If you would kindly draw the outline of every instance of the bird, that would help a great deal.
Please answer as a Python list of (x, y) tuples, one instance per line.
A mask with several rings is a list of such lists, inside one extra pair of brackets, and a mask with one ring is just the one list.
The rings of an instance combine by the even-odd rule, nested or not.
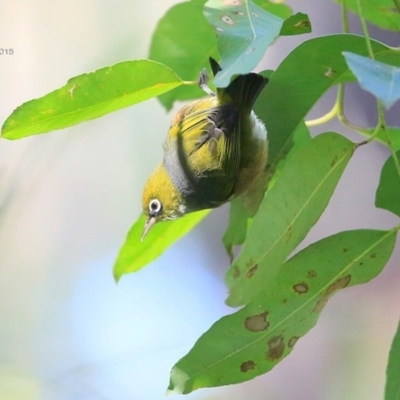
[[(141, 240), (145, 237), (153, 225), (160, 221), (173, 220), (192, 212), (218, 207), (244, 193), (256, 183), (266, 168), (268, 152), (267, 132), (264, 124), (256, 115), (253, 110), (254, 103), (268, 82), (267, 78), (253, 72), (235, 77), (226, 88), (217, 88), (216, 94), (209, 88), (207, 72), (205, 68), (199, 73), (198, 86), (206, 93), (207, 97), (193, 101), (181, 108), (173, 117), (167, 137), (163, 147), (163, 160), (149, 177), (143, 189), (142, 206), (146, 220)], [(210, 63), (214, 76), (222, 69), (216, 60), (210, 57)]]

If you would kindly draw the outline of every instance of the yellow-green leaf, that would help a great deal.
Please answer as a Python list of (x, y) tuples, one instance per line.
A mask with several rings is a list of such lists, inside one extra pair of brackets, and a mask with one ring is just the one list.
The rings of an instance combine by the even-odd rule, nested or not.
[[(238, 312), (224, 317), (215, 323), (196, 343), (189, 353), (174, 366), (171, 373), (169, 390), (178, 393), (188, 393), (201, 387), (211, 387), (238, 383), (252, 379), (272, 369), (290, 353), (296, 344), (316, 323), (322, 310), (332, 296), (340, 289), (369, 281), (381, 271), (392, 253), (396, 240), (397, 228), (390, 231), (360, 230), (343, 232), (324, 239), (307, 247), (280, 267), (276, 279), (267, 292), (260, 294)], [(392, 369), (393, 378), (399, 374)], [(393, 380), (393, 384), (398, 388), (398, 384)]]
[(18, 107), (7, 119), (3, 125), (1, 135), (7, 139), (18, 139), (37, 134), (45, 133), (53, 130), (65, 128), (87, 120), (93, 119), (117, 110), (152, 98), (179, 86), (184, 83), (171, 69), (160, 63), (148, 60), (124, 61), (123, 62), (72, 78), (62, 87), (40, 98), (29, 101)]
[(211, 210), (206, 210), (189, 214), (179, 219), (172, 221), (160, 222), (154, 225), (142, 242), (141, 239), (145, 222), (145, 218), (142, 214), (131, 228), (120, 251), (114, 266), (114, 276), (117, 282), (122, 275), (140, 270), (142, 268), (158, 257), (175, 242), (185, 235), (206, 217)]

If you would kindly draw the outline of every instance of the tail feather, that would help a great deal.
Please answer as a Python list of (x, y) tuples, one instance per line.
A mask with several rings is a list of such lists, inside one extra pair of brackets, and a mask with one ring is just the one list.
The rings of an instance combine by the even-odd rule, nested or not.
[[(228, 103), (232, 102), (244, 110), (251, 110), (257, 98), (268, 82), (269, 79), (255, 73), (248, 73), (250, 74), (241, 75), (237, 77), (231, 82), (227, 88), (221, 89), (217, 89), (218, 96), (222, 103)], [(214, 76), (221, 70), (220, 66), (211, 56), (209, 59)], [(228, 98), (226, 98), (228, 94)]]
[(217, 61), (211, 57), (209, 57), (209, 60), (212, 71), (214, 76), (220, 71), (221, 71), (221, 68)]
[(234, 79), (225, 90), (225, 91), (229, 96), (235, 104), (244, 109), (251, 110), (257, 98), (268, 82), (269, 79), (255, 73), (250, 73), (245, 75), (241, 75)]

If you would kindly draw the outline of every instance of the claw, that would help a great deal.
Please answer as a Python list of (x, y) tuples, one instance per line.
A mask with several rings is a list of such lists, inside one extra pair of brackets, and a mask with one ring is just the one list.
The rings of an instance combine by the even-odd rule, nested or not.
[(215, 96), (215, 93), (209, 88), (208, 83), (208, 77), (206, 68), (203, 68), (199, 75), (198, 82), (199, 87), (206, 93), (209, 95)]

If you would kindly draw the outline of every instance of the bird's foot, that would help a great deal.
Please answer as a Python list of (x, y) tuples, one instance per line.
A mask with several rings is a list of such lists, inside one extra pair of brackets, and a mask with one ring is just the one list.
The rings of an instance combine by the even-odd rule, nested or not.
[(203, 68), (199, 75), (198, 82), (199, 87), (206, 93), (209, 95), (215, 96), (215, 93), (209, 88), (208, 83), (208, 77), (206, 68)]

